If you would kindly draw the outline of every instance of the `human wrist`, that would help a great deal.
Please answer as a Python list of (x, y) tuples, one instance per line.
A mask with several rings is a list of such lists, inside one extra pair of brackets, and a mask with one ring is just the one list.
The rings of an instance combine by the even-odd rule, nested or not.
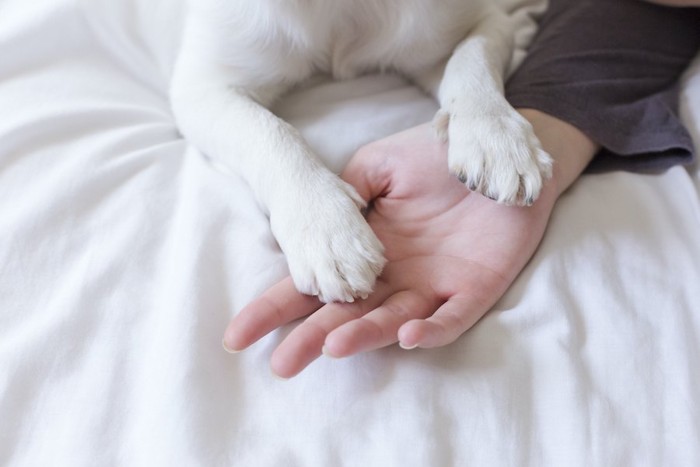
[(547, 182), (548, 188), (553, 194), (557, 198), (570, 187), (583, 171), (600, 147), (577, 128), (557, 118), (535, 109), (517, 109), (521, 114), (530, 122), (545, 151), (553, 158), (553, 167), (552, 178)]

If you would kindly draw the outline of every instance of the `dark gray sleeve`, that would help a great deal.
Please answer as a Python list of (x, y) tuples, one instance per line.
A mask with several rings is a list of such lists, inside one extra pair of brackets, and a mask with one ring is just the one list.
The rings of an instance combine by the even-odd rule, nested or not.
[(529, 50), (527, 58), (506, 84), (507, 98), (515, 108), (533, 108), (557, 117), (577, 127), (604, 147), (588, 168), (591, 172), (620, 169), (634, 171), (660, 171), (674, 165), (691, 163), (695, 157), (691, 137), (678, 118), (679, 78), (700, 49), (700, 9), (663, 7), (636, 0), (550, 0), (549, 10), (541, 19), (540, 30)]

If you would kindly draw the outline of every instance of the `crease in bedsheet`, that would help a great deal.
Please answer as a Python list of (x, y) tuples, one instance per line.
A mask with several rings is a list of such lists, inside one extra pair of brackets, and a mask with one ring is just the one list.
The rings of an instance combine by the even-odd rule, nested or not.
[[(9, 31), (19, 40), (28, 28), (58, 38), (64, 26), (76, 26), (58, 57), (48, 56), (47, 49), (24, 50), (20, 66), (0, 63), (0, 70), (12, 70), (12, 81), (0, 81), (0, 191), (0, 238), (13, 237), (13, 248), (1, 240), (0, 280), (0, 463), (12, 465), (227, 465), (278, 466), (291, 460), (299, 466), (355, 465), (583, 465), (697, 465), (700, 415), (692, 396), (699, 391), (697, 298), (687, 284), (700, 282), (698, 232), (691, 180), (682, 168), (654, 178), (616, 174), (583, 178), (562, 200), (539, 252), (500, 305), (454, 345), (441, 350), (407, 352), (395, 347), (341, 361), (322, 358), (293, 381), (276, 382), (267, 367), (271, 351), (290, 328), (273, 333), (248, 351), (231, 357), (220, 349), (221, 333), (231, 314), (286, 271), (283, 258), (248, 188), (236, 178), (215, 173), (198, 152), (177, 137), (159, 81), (168, 68), (170, 35), (159, 40), (143, 23), (167, 3), (106, 0), (79, 2), (52, 0), (62, 13), (50, 24), (46, 2), (34, 3), (37, 12)], [(435, 104), (394, 77), (368, 77), (355, 82), (326, 84), (318, 93), (301, 91), (280, 106), (309, 133), (331, 162), (380, 130), (390, 134), (417, 119), (430, 120)], [(95, 39), (93, 28), (111, 12), (103, 37)], [(0, 7), (25, 8), (18, 0), (5, 0)], [(359, 97), (364, 86), (377, 90), (367, 100)], [(10, 37), (0, 51), (22, 45)], [(111, 28), (120, 39), (108, 44)], [(13, 307), (33, 312), (7, 313)], [(82, 45), (75, 37), (94, 38)]]
[(182, 26), (183, 0), (153, 0), (146, 2), (135, 0), (124, 0), (117, 2), (110, 0), (75, 0), (78, 4), (83, 18), (88, 29), (103, 51), (126, 73), (133, 79), (157, 94), (167, 97), (170, 75), (178, 48)]
[[(574, 374), (584, 378), (577, 387), (583, 388), (592, 425), (590, 445), (599, 447), (589, 464), (640, 465), (649, 462), (653, 465), (674, 465), (688, 453), (690, 433), (698, 434), (697, 407), (683, 395), (688, 389), (698, 387), (698, 373), (692, 369), (699, 337), (697, 315), (682, 312), (698, 297), (686, 295), (693, 292), (678, 282), (679, 277), (700, 283), (700, 271), (692, 259), (698, 254), (697, 227), (692, 216), (687, 215), (691, 205), (687, 190), (658, 190), (663, 186), (690, 186), (691, 182), (685, 170), (677, 167), (662, 177), (646, 177), (616, 174), (586, 178), (588, 205), (594, 196), (607, 209), (583, 210), (581, 184), (574, 188), (577, 204), (567, 195), (559, 208), (582, 213), (583, 217), (567, 225), (553, 221), (554, 232), (545, 239), (544, 254), (553, 249), (560, 252), (556, 262), (540, 265), (539, 275), (559, 264), (544, 283), (550, 283), (558, 292), (550, 295), (557, 300), (547, 305), (568, 317), (567, 333), (574, 329), (576, 337), (585, 332), (585, 341), (565, 339), (573, 362), (583, 366)], [(666, 444), (651, 458), (640, 457), (632, 447), (643, 440), (642, 426), (662, 427)], [(615, 183), (623, 185), (632, 200), (644, 200), (647, 207), (625, 212), (624, 204), (630, 202), (620, 198), (604, 198), (602, 189)], [(691, 347), (674, 361), (666, 358), (668, 342), (680, 334), (685, 336), (681, 340)], [(588, 296), (574, 292), (579, 284), (562, 282), (574, 270), (579, 270), (577, 275), (591, 285)], [(601, 356), (624, 365), (616, 371), (593, 364)], [(600, 265), (610, 271), (603, 274), (589, 262), (582, 262), (581, 254), (601, 259)], [(645, 259), (653, 248), (657, 250), (658, 271), (651, 269)], [(655, 387), (628, 387), (635, 380), (654, 381)], [(614, 228), (630, 229), (626, 242), (610, 241), (621, 236)], [(654, 294), (646, 293), (643, 306), (636, 298), (640, 290), (660, 291)], [(606, 225), (604, 232), (590, 232), (592, 225)], [(685, 215), (671, 217), (671, 212), (678, 212), (680, 206)], [(617, 433), (615, 438), (601, 437), (601, 433)], [(685, 219), (689, 224), (679, 226), (678, 219)], [(629, 277), (635, 277), (640, 281), (630, 284)], [(663, 394), (667, 399), (659, 401), (656, 394)], [(537, 330), (544, 330), (538, 319)], [(651, 406), (659, 410), (645, 412)], [(608, 218), (603, 223), (594, 219)], [(675, 258), (665, 265), (666, 258)], [(678, 275), (667, 275), (672, 270)], [(683, 417), (688, 412), (695, 415)]]

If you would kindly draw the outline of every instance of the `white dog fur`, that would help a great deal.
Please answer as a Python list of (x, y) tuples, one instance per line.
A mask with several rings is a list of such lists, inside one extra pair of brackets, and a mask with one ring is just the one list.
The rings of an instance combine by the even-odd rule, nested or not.
[(537, 197), (544, 181), (551, 174), (551, 159), (544, 153), (529, 124), (504, 100), (503, 77), (512, 54), (514, 28), (508, 16), (488, 0), (190, 0), (186, 32), (171, 86), (172, 105), (182, 134), (207, 155), (242, 174), (270, 216), (271, 228), (287, 259), (297, 289), (326, 301), (349, 301), (369, 294), (385, 263), (382, 246), (360, 213), (365, 203), (354, 189), (322, 165), (296, 130), (266, 109), (290, 87), (321, 71), (342, 80), (373, 71), (398, 71), (437, 97), (441, 107), (435, 119), (438, 135), (449, 140), (449, 169), (471, 188), (506, 204), (531, 204)]

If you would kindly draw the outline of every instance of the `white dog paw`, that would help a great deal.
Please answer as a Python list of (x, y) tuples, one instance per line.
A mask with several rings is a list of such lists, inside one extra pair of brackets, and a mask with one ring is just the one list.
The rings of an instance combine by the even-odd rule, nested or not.
[(552, 169), (552, 159), (543, 149), (529, 122), (512, 108), (506, 107), (501, 111), (479, 115), (441, 110), (435, 117), (434, 124), (439, 137), (449, 141), (449, 168), (468, 188), (506, 205), (531, 205), (538, 198), (545, 181), (551, 177)]
[(271, 211), (271, 223), (273, 232), (286, 256), (291, 275), (298, 290), (302, 293), (319, 297), (322, 302), (352, 302), (356, 298), (365, 298), (372, 292), (376, 279), (380, 274), (386, 262), (383, 254), (384, 248), (362, 215), (361, 210), (366, 205), (353, 187), (338, 179), (329, 184), (322, 184), (297, 196), (290, 196), (288, 205), (280, 212)]

